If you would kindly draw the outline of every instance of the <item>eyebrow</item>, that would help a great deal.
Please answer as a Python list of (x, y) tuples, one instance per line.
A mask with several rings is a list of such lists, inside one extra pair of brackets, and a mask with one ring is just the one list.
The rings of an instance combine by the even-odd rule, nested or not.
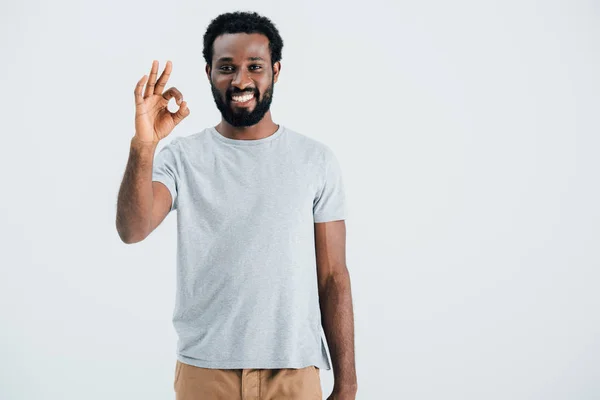
[[(231, 57), (221, 57), (215, 62), (228, 62), (233, 61), (233, 58)], [(266, 61), (261, 57), (256, 56), (254, 57), (248, 57), (247, 60), (254, 61)]]

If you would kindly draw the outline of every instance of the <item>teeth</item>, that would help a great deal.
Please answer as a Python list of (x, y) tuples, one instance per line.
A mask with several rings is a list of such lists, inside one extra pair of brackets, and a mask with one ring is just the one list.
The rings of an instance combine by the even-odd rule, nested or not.
[(253, 98), (253, 95), (246, 95), (248, 96), (236, 97), (232, 97), (233, 100), (237, 102), (245, 102)]

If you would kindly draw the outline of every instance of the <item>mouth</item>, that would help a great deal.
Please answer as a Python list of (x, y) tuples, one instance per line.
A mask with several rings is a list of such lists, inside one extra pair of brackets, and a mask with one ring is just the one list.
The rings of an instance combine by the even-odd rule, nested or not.
[(233, 95), (231, 98), (231, 103), (237, 106), (247, 106), (251, 104), (255, 99), (255, 97), (254, 93), (247, 93), (249, 94), (237, 95)]

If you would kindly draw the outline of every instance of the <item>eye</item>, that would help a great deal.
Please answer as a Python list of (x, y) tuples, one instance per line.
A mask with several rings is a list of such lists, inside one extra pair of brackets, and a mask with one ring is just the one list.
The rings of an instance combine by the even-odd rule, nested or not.
[(230, 66), (222, 66), (218, 69), (225, 72), (229, 72), (232, 70), (226, 68), (233, 68)]
[(263, 67), (260, 65), (253, 65), (250, 67), (257, 67), (257, 69), (259, 69)]

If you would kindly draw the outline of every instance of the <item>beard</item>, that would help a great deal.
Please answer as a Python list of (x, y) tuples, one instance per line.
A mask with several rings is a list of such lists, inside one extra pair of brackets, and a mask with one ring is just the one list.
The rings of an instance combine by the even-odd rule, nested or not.
[[(226, 99), (223, 101), (221, 94), (213, 84), (212, 79), (210, 82), (212, 95), (216, 105), (220, 112), (224, 120), (234, 127), (245, 127), (252, 126), (260, 122), (269, 109), (272, 101), (274, 84), (274, 76), (270, 85), (266, 90), (260, 101), (260, 93), (257, 88), (250, 90), (246, 90), (242, 92), (229, 90), (226, 94)], [(232, 95), (242, 94), (253, 93), (256, 103), (255, 107), (250, 111), (246, 108), (234, 108), (232, 105)]]

